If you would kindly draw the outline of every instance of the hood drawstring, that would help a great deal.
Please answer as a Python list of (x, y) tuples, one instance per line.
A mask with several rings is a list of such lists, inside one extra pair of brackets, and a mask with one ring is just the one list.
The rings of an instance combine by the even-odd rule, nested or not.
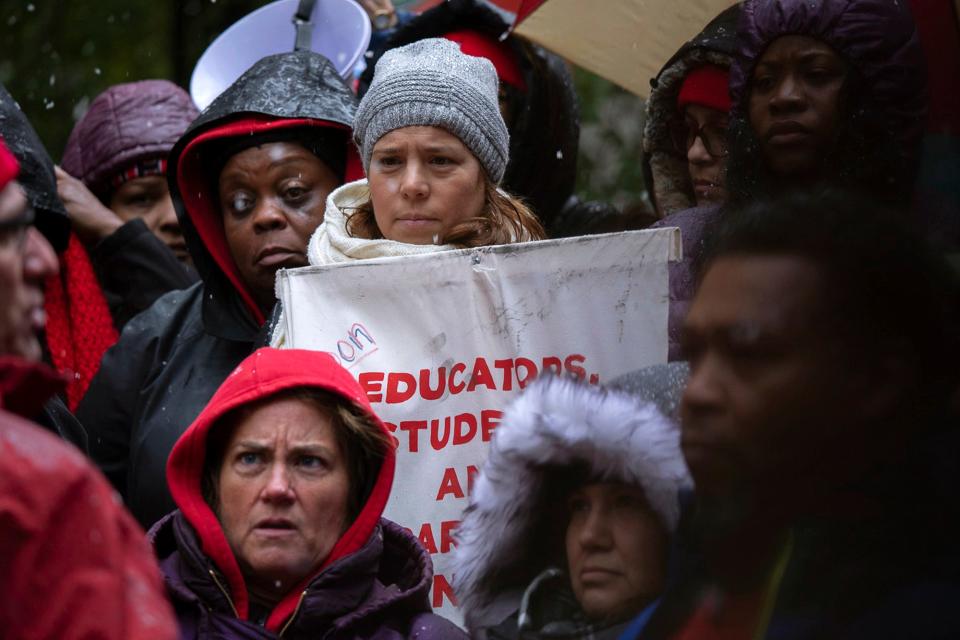
[(522, 632), (532, 628), (533, 622), (532, 617), (529, 612), (530, 601), (533, 595), (543, 582), (554, 579), (563, 575), (563, 571), (559, 568), (551, 567), (538, 574), (524, 592), (521, 599), (518, 622), (518, 630)]
[(208, 572), (216, 584), (227, 600), (235, 616), (239, 619), (240, 617), (238, 612), (229, 593), (220, 580), (215, 570), (209, 567)]
[(278, 638), (283, 637), (285, 632), (295, 619), (302, 605), (306, 595), (308, 591), (305, 589), (301, 594), (297, 604), (293, 612), (278, 634)]

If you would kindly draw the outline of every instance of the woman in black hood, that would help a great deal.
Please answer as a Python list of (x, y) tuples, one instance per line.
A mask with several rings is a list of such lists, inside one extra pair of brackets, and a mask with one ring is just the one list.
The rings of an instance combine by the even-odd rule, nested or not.
[(326, 195), (340, 183), (359, 176), (359, 162), (349, 141), (356, 100), (329, 60), (309, 51), (268, 56), (254, 65), (204, 111), (174, 147), (169, 156), (168, 181), (181, 228), (201, 281), (188, 289), (169, 293), (127, 324), (118, 343), (106, 355), (77, 413), (91, 433), (91, 454), (124, 497), (130, 509), (145, 527), (173, 508), (164, 478), (164, 464), (175, 441), (198, 414), (227, 375), (262, 341), (261, 332), (274, 303), (273, 283), (276, 270), (306, 265), (306, 242), (322, 220)]

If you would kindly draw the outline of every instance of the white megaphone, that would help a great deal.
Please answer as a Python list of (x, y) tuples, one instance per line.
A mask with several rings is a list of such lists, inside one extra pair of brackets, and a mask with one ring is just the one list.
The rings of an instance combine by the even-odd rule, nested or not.
[[(349, 77), (367, 49), (371, 35), (370, 21), (364, 10), (353, 0), (314, 0), (311, 4), (299, 0), (278, 0), (247, 15), (231, 26), (212, 42), (200, 58), (191, 77), (190, 94), (201, 111), (255, 63), (266, 56), (292, 51), (296, 48), (307, 48), (327, 57), (344, 79)], [(308, 22), (297, 17), (298, 9), (314, 4)]]

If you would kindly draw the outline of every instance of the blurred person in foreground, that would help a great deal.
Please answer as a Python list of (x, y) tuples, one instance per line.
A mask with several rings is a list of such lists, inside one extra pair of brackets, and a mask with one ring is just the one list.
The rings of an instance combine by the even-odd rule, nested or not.
[(679, 427), (653, 404), (612, 388), (599, 388), (568, 378), (545, 378), (528, 387), (505, 413), (458, 530), (455, 562), (456, 592), (472, 636), (489, 640), (565, 638), (617, 639), (633, 617), (642, 612), (652, 613), (665, 582), (668, 546), (680, 513), (680, 491), (691, 484), (679, 447)]
[(326, 352), (265, 349), (254, 352), (227, 378), (202, 413), (178, 441), (169, 458), (166, 475), (178, 509), (161, 520), (150, 532), (181, 627), (181, 640), (349, 638), (355, 640), (458, 639), (466, 637), (454, 624), (432, 613), (428, 598), (433, 575), (430, 556), (411, 532), (381, 517), (390, 494), (395, 464), (394, 442), (355, 379)]
[(960, 557), (955, 550), (960, 524), (955, 496), (960, 466), (960, 432), (954, 400), (958, 387), (960, 288), (956, 274), (898, 214), (862, 197), (833, 191), (817, 191), (757, 202), (731, 211), (720, 229), (683, 328), (683, 344), (691, 372), (681, 403), (682, 449), (696, 485), (695, 499), (681, 519), (680, 560), (661, 604), (642, 637), (683, 639), (756, 638), (776, 639), (945, 638), (960, 635)]
[(56, 272), (58, 264), (52, 247), (33, 225), (34, 214), (16, 178), (20, 166), (0, 138), (0, 523), (0, 624), (4, 637), (41, 639), (104, 638), (175, 639), (175, 620), (164, 595), (157, 567), (141, 530), (119, 504), (111, 487), (78, 450), (54, 437), (24, 417), (35, 415), (51, 395), (63, 387), (64, 380), (40, 362), (41, 347), (36, 334), (43, 326), (43, 280)]
[[(0, 135), (19, 165), (18, 181), (27, 200), (34, 213), (34, 226), (57, 255), (66, 251), (71, 230), (71, 221), (62, 203), (57, 195), (55, 167), (41, 140), (14, 98), (0, 84)], [(89, 452), (88, 437), (84, 428), (68, 408), (66, 402), (66, 390), (62, 389), (60, 393), (53, 394), (32, 419), (39, 424), (85, 452)], [(47, 326), (38, 332), (43, 362), (53, 364), (45, 333)], [(49, 273), (44, 267), (42, 279), (48, 283), (56, 277), (56, 268)], [(39, 282), (39, 295), (44, 295), (45, 283)], [(47, 298), (43, 296), (44, 308), (39, 311), (45, 313)]]

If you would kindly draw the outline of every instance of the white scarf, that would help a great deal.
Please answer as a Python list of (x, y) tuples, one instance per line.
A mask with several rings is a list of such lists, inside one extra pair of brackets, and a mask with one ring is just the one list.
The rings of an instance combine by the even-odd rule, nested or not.
[(384, 239), (364, 239), (350, 236), (346, 231), (347, 210), (354, 209), (370, 200), (370, 192), (367, 180), (363, 179), (341, 186), (330, 194), (327, 199), (324, 220), (311, 237), (308, 244), (307, 253), (309, 264), (316, 266), (356, 260), (385, 257), (418, 255), (458, 249), (456, 245), (425, 245), (411, 244)]
[[(346, 230), (347, 210), (358, 207), (369, 200), (370, 192), (366, 178), (342, 186), (330, 193), (327, 199), (324, 220), (309, 239), (307, 250), (308, 263), (312, 266), (320, 266), (349, 261), (385, 257), (418, 255), (460, 249), (454, 245), (417, 245), (382, 239), (363, 239), (350, 236)], [(277, 324), (274, 329), (270, 343), (274, 347), (282, 347), (285, 342), (285, 315), (282, 309)], [(277, 299), (281, 295), (278, 286)]]

